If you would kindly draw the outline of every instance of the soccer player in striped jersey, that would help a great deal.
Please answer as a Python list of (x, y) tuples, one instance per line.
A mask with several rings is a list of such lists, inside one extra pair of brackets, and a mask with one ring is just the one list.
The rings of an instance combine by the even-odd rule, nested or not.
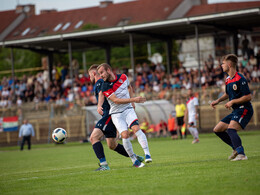
[[(143, 149), (145, 154), (145, 162), (147, 163), (152, 162), (147, 139), (145, 135), (140, 128), (139, 125), (137, 116), (134, 110), (134, 103), (142, 103), (142, 97), (137, 97), (133, 98), (133, 92), (127, 76), (125, 74), (115, 75), (114, 74), (110, 65), (104, 63), (98, 66), (98, 72), (103, 80), (104, 80), (104, 84), (102, 86), (102, 91), (104, 95), (107, 99), (111, 107), (110, 109), (110, 113), (114, 124), (122, 137), (123, 145), (130, 157), (133, 163), (133, 166), (138, 167), (142, 167), (145, 165), (138, 161), (133, 151), (132, 145), (130, 141), (129, 133), (128, 128), (131, 128), (137, 137), (138, 141)], [(102, 113), (102, 110), (99, 110), (99, 113)], [(98, 110), (100, 107), (98, 105)]]
[(188, 90), (188, 94), (189, 98), (187, 102), (186, 101), (187, 106), (187, 110), (186, 108), (185, 113), (184, 120), (185, 122), (188, 117), (188, 128), (190, 132), (194, 139), (192, 142), (192, 144), (199, 143), (199, 135), (198, 131), (196, 127), (196, 122), (198, 118), (198, 107), (199, 103), (197, 98), (193, 95), (193, 92), (191, 88)]
[[(100, 162), (100, 167), (95, 171), (101, 171), (110, 170), (110, 169), (106, 160), (104, 152), (102, 143), (101, 142), (101, 138), (105, 135), (108, 147), (112, 150), (113, 150), (126, 157), (130, 157), (129, 156), (124, 147), (116, 141), (117, 133), (116, 127), (114, 125), (111, 119), (111, 117), (109, 113), (110, 107), (110, 106), (106, 99), (102, 105), (103, 111), (102, 117), (97, 123), (94, 129), (91, 134), (90, 139), (90, 141), (93, 147), (93, 149), (96, 155)], [(99, 66), (94, 64), (90, 67), (88, 71), (90, 76), (90, 79), (94, 86), (95, 95), (98, 102), (98, 98), (100, 91), (102, 94), (101, 89), (102, 85), (104, 81), (101, 79), (97, 71), (97, 67)], [(144, 158), (140, 156), (136, 156), (139, 161), (144, 161)]]
[(253, 113), (253, 109), (251, 103), (251, 96), (247, 81), (244, 76), (236, 71), (238, 60), (237, 56), (233, 54), (229, 54), (224, 56), (222, 62), (222, 70), (228, 74), (225, 84), (226, 84), (226, 92), (218, 99), (212, 102), (211, 105), (214, 109), (217, 104), (229, 98), (229, 101), (224, 105), (228, 109), (234, 108), (233, 109), (232, 113), (227, 116), (220, 121), (215, 127), (213, 131), (219, 137), (227, 144), (232, 147), (233, 151), (231, 155), (228, 159), (234, 161), (243, 160), (247, 160), (247, 156), (245, 155), (241, 140), (237, 132), (238, 131), (245, 128), (248, 123), (252, 117)]

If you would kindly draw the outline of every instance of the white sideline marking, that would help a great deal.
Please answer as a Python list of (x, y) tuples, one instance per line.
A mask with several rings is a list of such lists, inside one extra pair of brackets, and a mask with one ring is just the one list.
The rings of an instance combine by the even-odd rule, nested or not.
[(28, 180), (41, 179), (52, 178), (61, 176), (72, 175), (76, 175), (86, 173), (82, 171), (74, 173), (61, 174), (49, 176), (37, 177), (35, 177), (21, 178), (13, 180), (10, 181), (23, 181)]
[(9, 175), (20, 174), (34, 173), (45, 172), (52, 171), (65, 170), (74, 169), (81, 168), (85, 168), (89, 166), (85, 165), (83, 166), (68, 167), (62, 168), (54, 168), (42, 170), (28, 171), (19, 172), (13, 173), (8, 173), (0, 174), (0, 177)]

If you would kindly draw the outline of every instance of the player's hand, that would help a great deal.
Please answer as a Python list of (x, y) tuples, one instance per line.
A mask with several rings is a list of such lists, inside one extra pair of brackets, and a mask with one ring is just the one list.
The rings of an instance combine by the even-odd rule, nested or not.
[(210, 105), (214, 110), (215, 108), (215, 106), (220, 102), (217, 100), (213, 101), (212, 101)]
[(226, 108), (230, 110), (233, 104), (233, 103), (234, 102), (230, 101), (226, 103), (225, 106)]
[(135, 103), (143, 103), (147, 100), (146, 99), (145, 97), (138, 96), (140, 97), (135, 97), (134, 100)]
[(135, 109), (135, 103), (132, 103), (133, 108)]
[(98, 107), (97, 110), (97, 112), (101, 115), (103, 115), (103, 107)]

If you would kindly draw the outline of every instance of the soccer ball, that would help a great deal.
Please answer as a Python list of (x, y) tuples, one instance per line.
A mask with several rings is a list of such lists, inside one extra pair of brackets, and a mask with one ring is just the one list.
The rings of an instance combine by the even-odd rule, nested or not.
[(57, 128), (53, 131), (52, 136), (53, 140), (58, 143), (61, 143), (65, 141), (67, 137), (67, 133), (65, 129), (61, 128)]

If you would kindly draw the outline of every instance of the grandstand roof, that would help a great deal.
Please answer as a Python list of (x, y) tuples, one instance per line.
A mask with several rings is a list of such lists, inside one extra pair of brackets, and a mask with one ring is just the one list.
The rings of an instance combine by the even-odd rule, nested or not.
[(251, 8), (260, 7), (260, 1), (256, 1), (252, 2), (238, 2), (226, 3), (208, 4), (204, 4), (196, 6), (194, 6), (184, 15), (187, 17), (202, 15), (210, 14), (214, 13), (218, 13), (230, 11), (241, 10)]
[[(188, 36), (195, 36), (194, 25), (199, 23), (199, 34), (204, 34), (216, 32), (227, 31), (232, 33), (240, 31), (252, 31), (260, 26), (260, 1), (256, 2), (238, 3), (205, 4), (198, 6), (193, 6), (187, 13), (185, 17), (173, 19), (167, 19), (170, 14), (183, 0), (162, 0), (158, 1), (150, 0), (140, 0), (126, 3), (110, 4), (105, 7), (95, 7), (59, 12), (47, 13), (39, 15), (33, 15), (24, 20), (0, 45), (11, 47), (15, 47), (35, 50), (37, 51), (44, 50), (48, 51), (67, 52), (68, 48), (68, 41), (71, 41), (73, 50), (83, 50), (87, 48), (96, 47), (115, 46), (120, 45), (129, 44), (129, 33), (134, 34), (134, 42), (141, 42), (153, 40), (182, 39)], [(85, 25), (96, 25), (102, 28), (87, 30), (79, 30)], [(124, 19), (124, 24), (120, 26), (121, 19)], [(258, 7), (256, 8), (243, 9), (246, 7)], [(77, 23), (83, 21), (81, 25)], [(78, 24), (79, 28), (74, 27)]]
[(7, 10), (9, 11), (4, 11), (0, 12), (1, 25), (0, 26), (0, 35), (16, 18), (20, 15), (18, 14), (17, 14), (15, 10)]
[[(59, 12), (52, 12), (38, 15), (34, 15), (26, 19), (14, 30), (9, 35), (5, 40), (14, 40), (48, 35), (61, 34), (81, 31), (84, 30), (88, 30), (92, 28), (105, 28), (110, 27), (127, 25), (131, 24), (151, 22), (165, 20), (172, 12), (183, 0), (162, 0), (158, 1), (150, 0), (142, 0), (140, 1), (135, 1), (115, 4), (111, 3), (105, 7), (98, 6)], [(28, 28), (28, 32), (23, 34), (24, 31), (25, 33)]]

